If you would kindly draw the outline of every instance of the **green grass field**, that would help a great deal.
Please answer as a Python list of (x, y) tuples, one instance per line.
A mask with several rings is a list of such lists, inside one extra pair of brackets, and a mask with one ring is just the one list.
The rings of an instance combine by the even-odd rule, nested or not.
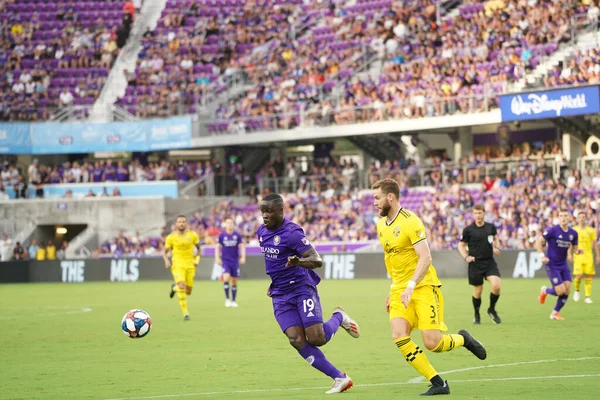
[[(310, 367), (288, 344), (273, 318), (270, 300), (266, 295), (267, 281), (247, 281), (240, 284), (238, 309), (224, 309), (222, 285), (216, 282), (198, 282), (188, 303), (192, 320), (184, 323), (175, 299), (168, 299), (168, 282), (4, 285), (0, 287), (0, 399), (289, 399), (324, 398), (331, 380)], [(600, 397), (600, 322), (597, 304), (574, 303), (571, 298), (563, 311), (566, 321), (551, 321), (548, 317), (555, 300), (549, 297), (546, 305), (538, 305), (537, 294), (542, 280), (506, 280), (498, 310), (504, 322), (495, 326), (486, 316), (481, 326), (472, 326), (471, 292), (465, 281), (445, 279), (444, 288), (446, 322), (452, 333), (466, 327), (487, 346), (489, 359), (481, 362), (464, 349), (442, 354), (427, 353), (434, 366), (450, 384), (453, 399), (591, 399)], [(362, 337), (354, 340), (342, 330), (322, 349), (333, 363), (352, 377), (356, 386), (342, 395), (344, 399), (396, 399), (416, 396), (426, 389), (426, 383), (410, 381), (419, 375), (409, 367), (391, 340), (387, 317), (383, 305), (389, 283), (383, 280), (358, 280), (354, 281), (324, 281), (319, 288), (326, 314), (337, 304), (342, 305), (361, 325)], [(121, 333), (120, 322), (125, 312), (133, 308), (142, 308), (152, 316), (152, 332), (142, 340), (130, 340)], [(484, 308), (488, 303), (488, 294), (484, 292)]]

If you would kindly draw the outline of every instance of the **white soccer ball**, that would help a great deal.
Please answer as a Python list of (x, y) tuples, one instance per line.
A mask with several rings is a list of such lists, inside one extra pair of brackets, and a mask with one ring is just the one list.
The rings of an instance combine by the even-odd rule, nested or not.
[(146, 336), (151, 330), (152, 322), (149, 314), (142, 310), (134, 309), (127, 312), (123, 318), (121, 326), (123, 333), (127, 336), (131, 338), (142, 338)]

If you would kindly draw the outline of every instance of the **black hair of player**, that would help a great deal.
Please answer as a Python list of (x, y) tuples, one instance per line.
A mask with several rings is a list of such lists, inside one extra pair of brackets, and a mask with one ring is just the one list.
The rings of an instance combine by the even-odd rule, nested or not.
[(280, 195), (271, 193), (267, 195), (262, 199), (260, 208), (264, 223), (265, 227), (270, 230), (276, 229), (283, 224), (284, 217), (283, 214), (283, 206), (284, 204), (283, 199)]
[(187, 217), (184, 215), (178, 215), (176, 218), (177, 221), (179, 218), (184, 218), (187, 222)]

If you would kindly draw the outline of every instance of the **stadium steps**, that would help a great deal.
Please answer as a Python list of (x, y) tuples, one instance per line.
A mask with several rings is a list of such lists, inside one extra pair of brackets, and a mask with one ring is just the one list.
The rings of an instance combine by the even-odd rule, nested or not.
[(542, 82), (544, 76), (556, 65), (562, 62), (568, 61), (572, 53), (576, 50), (580, 50), (585, 51), (597, 46), (600, 42), (600, 31), (587, 32), (576, 35), (575, 42), (561, 46), (558, 51), (554, 52), (551, 56), (544, 58), (542, 62), (530, 73), (520, 80), (514, 83), (509, 89), (510, 92), (515, 92), (522, 91), (528, 88), (535, 87), (539, 87)]
[[(154, 0), (150, 1), (145, 1), (139, 14), (135, 18), (127, 45), (121, 51), (110, 72), (103, 89), (91, 110), (89, 120), (95, 122), (107, 122), (112, 120), (114, 107), (114, 103), (120, 98), (124, 96), (128, 83), (124, 71), (135, 71), (136, 66), (139, 54), (142, 49), (141, 40), (147, 29), (154, 30), (157, 25), (162, 13), (166, 6), (167, 0)], [(120, 109), (116, 114), (119, 120), (133, 120), (137, 118), (124, 109)]]
[(87, 258), (91, 257), (92, 253), (91, 249), (97, 249), (100, 245), (98, 232), (93, 228), (88, 226), (87, 228), (74, 238), (69, 244), (65, 252), (66, 258), (69, 259), (74, 259)]
[(362, 135), (358, 136), (351, 136), (346, 139), (371, 156), (381, 161), (397, 159), (399, 149), (397, 143), (391, 138), (386, 135)]

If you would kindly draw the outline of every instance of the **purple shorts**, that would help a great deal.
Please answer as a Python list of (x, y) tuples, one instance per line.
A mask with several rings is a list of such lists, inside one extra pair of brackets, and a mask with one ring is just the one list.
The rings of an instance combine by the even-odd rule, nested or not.
[(239, 265), (235, 265), (223, 263), (222, 268), (224, 274), (228, 274), (232, 277), (236, 278), (240, 276), (240, 269)]
[(322, 310), (318, 293), (316, 288), (311, 286), (301, 286), (292, 292), (285, 294), (272, 296), (274, 315), (283, 333), (289, 328), (295, 326), (300, 326), (306, 328), (319, 323), (323, 323)]
[(558, 266), (550, 265), (546, 265), (546, 271), (549, 279), (553, 287), (561, 284), (566, 281), (572, 282), (572, 277), (571, 273), (567, 264), (562, 265), (556, 265)]

